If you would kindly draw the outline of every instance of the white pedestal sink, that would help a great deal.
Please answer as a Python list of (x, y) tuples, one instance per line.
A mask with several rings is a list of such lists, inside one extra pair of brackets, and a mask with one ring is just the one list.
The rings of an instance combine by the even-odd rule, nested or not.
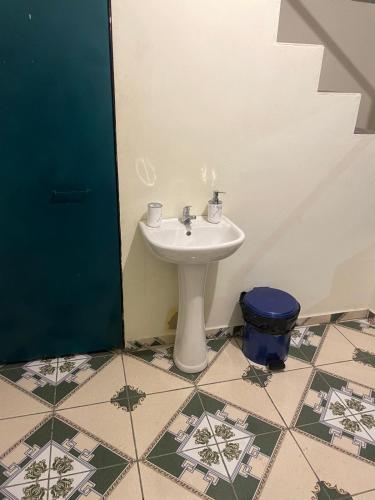
[(198, 217), (188, 226), (192, 234), (188, 235), (186, 227), (178, 218), (164, 219), (159, 228), (151, 228), (141, 221), (139, 225), (145, 240), (154, 254), (161, 259), (178, 265), (179, 289), (179, 307), (178, 320), (174, 352), (174, 362), (179, 369), (187, 373), (194, 373), (202, 371), (207, 365), (207, 353), (204, 314), (204, 293), (207, 268), (209, 263), (221, 260), (233, 254), (241, 245), (245, 238), (244, 232), (224, 216), (219, 224), (209, 223), (205, 217)]

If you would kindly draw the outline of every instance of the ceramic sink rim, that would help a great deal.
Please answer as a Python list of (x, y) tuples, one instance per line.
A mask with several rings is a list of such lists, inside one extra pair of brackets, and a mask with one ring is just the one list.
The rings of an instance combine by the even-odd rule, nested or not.
[(237, 237), (233, 239), (219, 243), (188, 246), (179, 243), (174, 245), (162, 243), (159, 239), (152, 236), (158, 234), (159, 235), (166, 229), (163, 225), (163, 222), (176, 223), (176, 232), (184, 232), (185, 228), (181, 221), (177, 218), (169, 218), (163, 219), (161, 227), (155, 228), (149, 227), (144, 221), (140, 221), (139, 224), (141, 231), (147, 242), (152, 246), (154, 246), (162, 250), (166, 250), (176, 252), (204, 252), (212, 250), (218, 250), (241, 245), (245, 239), (245, 233), (227, 217), (223, 216), (221, 222), (217, 224), (210, 223), (205, 216), (198, 216), (192, 223), (192, 230), (194, 233), (194, 223), (200, 223), (196, 229), (201, 228), (215, 229), (220, 230), (220, 228), (228, 229), (232, 229), (237, 233)]

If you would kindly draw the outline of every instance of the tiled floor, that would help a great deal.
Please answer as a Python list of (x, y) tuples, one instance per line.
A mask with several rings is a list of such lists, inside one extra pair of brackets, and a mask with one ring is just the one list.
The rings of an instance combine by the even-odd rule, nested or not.
[(240, 339), (217, 338), (209, 341), (209, 367), (199, 375), (186, 376), (173, 365), (172, 348), (157, 344), (129, 353), (106, 353), (78, 356), (0, 367), (0, 498), (40, 500), (117, 498), (127, 500), (185, 500), (197, 498), (228, 500), (260, 499), (265, 500), (375, 500), (375, 328), (365, 319), (299, 327), (294, 333), (290, 355), (285, 372), (270, 373), (263, 367), (251, 363), (241, 354)]

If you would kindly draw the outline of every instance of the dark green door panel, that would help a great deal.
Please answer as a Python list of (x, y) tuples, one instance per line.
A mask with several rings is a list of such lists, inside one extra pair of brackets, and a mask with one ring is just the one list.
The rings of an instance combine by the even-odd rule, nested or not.
[(0, 0), (0, 7), (0, 330), (0, 361), (12, 361), (105, 349), (123, 345), (120, 253), (111, 69), (109, 21), (107, 0)]

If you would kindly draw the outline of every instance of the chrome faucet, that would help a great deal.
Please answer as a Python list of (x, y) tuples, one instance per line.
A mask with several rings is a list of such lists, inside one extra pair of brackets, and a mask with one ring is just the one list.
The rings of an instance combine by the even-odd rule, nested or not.
[(196, 217), (196, 216), (190, 214), (190, 210), (191, 206), (186, 206), (183, 209), (183, 211), (182, 215), (181, 222), (186, 225), (190, 225), (192, 220), (197, 218)]

